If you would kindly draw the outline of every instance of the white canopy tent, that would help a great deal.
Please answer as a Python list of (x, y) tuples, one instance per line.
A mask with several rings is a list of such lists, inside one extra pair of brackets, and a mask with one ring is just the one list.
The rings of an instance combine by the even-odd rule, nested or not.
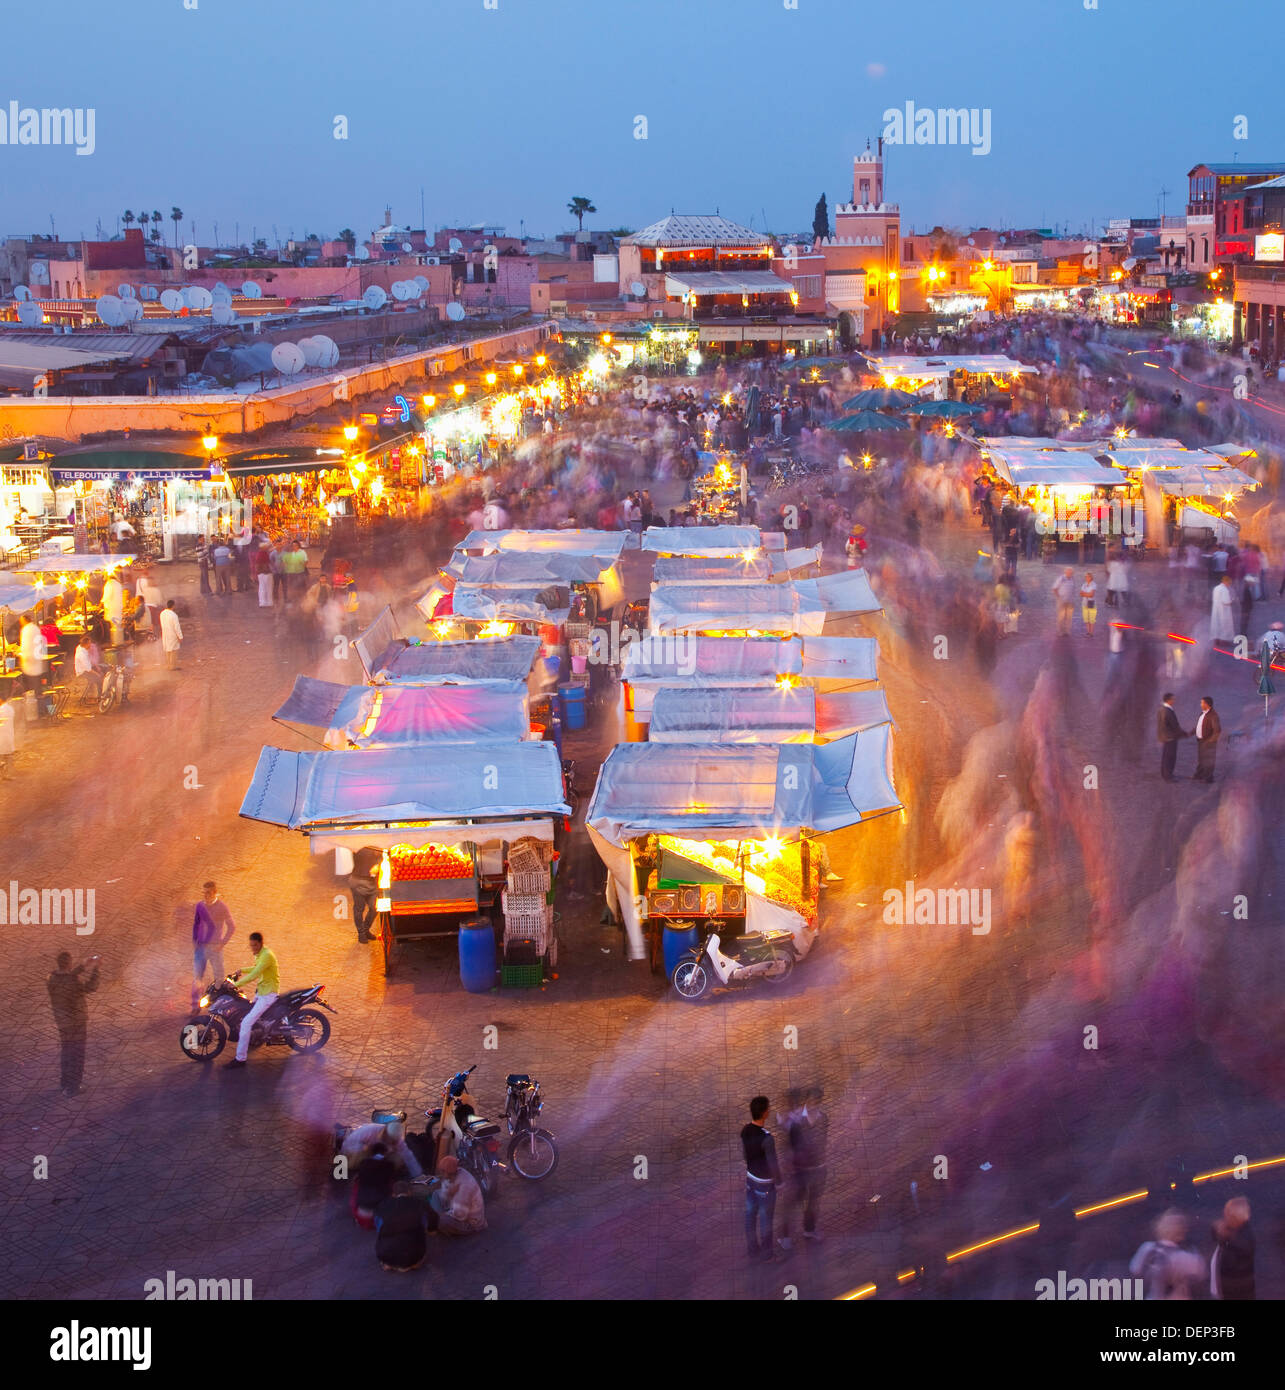
[(372, 625), (353, 642), (369, 683), (405, 685), (502, 685), (511, 689), (526, 688), (541, 645), (536, 636), (482, 638), (466, 641), (430, 641), (412, 646), (402, 635), (390, 607), (386, 607)]
[[(649, 834), (666, 833), (694, 840), (796, 840), (802, 832), (825, 833), (900, 809), (892, 779), (891, 725), (883, 724), (824, 746), (806, 744), (750, 745), (659, 743), (617, 745), (604, 761), (585, 820), (591, 839), (608, 870), (624, 924), (631, 958), (644, 958), (643, 924), (646, 905), (635, 895), (629, 843)], [(808, 928), (803, 919), (747, 887), (747, 926), (787, 924), (797, 932)]]
[(774, 688), (769, 686), (745, 688), (662, 688), (655, 693), (649, 730), (649, 741), (675, 743), (809, 743), (843, 737), (890, 721), (885, 693), (880, 689), (819, 695), (812, 686)]
[(263, 749), (240, 812), (241, 817), (308, 833), (313, 853), (372, 846), (384, 849), (398, 843), (451, 845), (476, 844), (486, 860), (485, 871), (494, 873), (502, 863), (503, 844), (527, 836), (553, 841), (553, 817), (568, 814), (556, 746), (546, 741), (505, 744), (462, 744), (436, 751), (432, 758), (408, 757), (404, 749), (296, 753), (269, 746)]
[(659, 555), (654, 562), (652, 589), (661, 584), (679, 583), (712, 586), (740, 585), (769, 582), (773, 574), (773, 561), (766, 553), (756, 552), (752, 554), (711, 557), (694, 555), (676, 556)]
[(470, 532), (456, 547), (457, 552), (486, 555), (499, 551), (540, 552), (559, 552), (565, 554), (594, 556), (600, 558), (605, 566), (618, 560), (628, 538), (628, 532), (572, 529), (562, 530), (506, 530)]
[(288, 699), (271, 717), (279, 723), (320, 731), (320, 741), (331, 749), (411, 747), (464, 743), (513, 743), (530, 738), (529, 706), (525, 689), (481, 685), (420, 687), (400, 686), (353, 686), (298, 676)]
[(648, 618), (652, 633), (751, 632), (818, 636), (822, 633), (827, 617), (878, 612), (881, 606), (873, 594), (864, 570), (852, 570), (810, 581), (708, 588), (697, 584), (660, 584), (652, 593)]
[(717, 525), (685, 527), (649, 527), (643, 534), (642, 549), (662, 555), (717, 558), (742, 556), (748, 553), (756, 553), (764, 547), (758, 526), (740, 525)]

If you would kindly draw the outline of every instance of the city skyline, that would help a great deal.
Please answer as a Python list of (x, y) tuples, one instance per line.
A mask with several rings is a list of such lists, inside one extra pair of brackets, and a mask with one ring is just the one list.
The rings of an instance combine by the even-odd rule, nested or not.
[[(836, 0), (798, 0), (798, 7), (705, 0), (698, 30), (690, 7), (667, 0), (613, 7), (611, 28), (586, 0), (418, 6), (394, 0), (349, 44), (335, 41), (350, 8), (333, 0), (257, 14), (248, 32), (246, 5), (152, 4), (149, 29), (122, 28), (111, 11), (70, 0), (63, 15), (82, 40), (60, 56), (55, 72), (39, 62), (49, 37), (39, 17), (26, 11), (10, 18), (12, 66), (0, 110), (56, 108), (94, 114), (91, 157), (63, 145), (0, 143), (9, 235), (54, 230), (68, 240), (115, 234), (124, 209), (160, 208), (171, 241), (170, 206), (184, 209), (183, 234), (205, 244), (263, 237), (272, 242), (352, 228), (363, 239), (389, 205), (399, 226), (503, 225), (509, 234), (554, 234), (576, 225), (564, 205), (577, 193), (594, 201), (589, 228), (642, 227), (669, 212), (714, 212), (770, 233), (803, 230), (822, 191), (831, 209), (851, 197), (851, 157), (890, 128), (887, 112), (972, 110), (986, 117), (985, 158), (977, 143), (890, 145), (885, 149), (887, 197), (901, 206), (903, 229), (958, 226), (1097, 228), (1110, 217), (1145, 217), (1184, 208), (1186, 171), (1199, 160), (1279, 159), (1280, 93), (1242, 93), (1230, 75), (1201, 76), (1200, 100), (1161, 106), (1137, 66), (1160, 72), (1190, 64), (1189, 43), (1201, 13), (1186, 0), (1164, 11), (1171, 25), (1158, 33), (1149, 15), (1073, 4), (1039, 12), (1007, 2), (990, 7), (985, 26), (963, 27), (953, 6), (925, 4), (920, 31), (935, 40), (907, 45), (896, 16), (854, 13)], [(166, 112), (156, 94), (167, 88), (179, 105)], [(834, 52), (852, 53), (839, 73), (831, 72)]]

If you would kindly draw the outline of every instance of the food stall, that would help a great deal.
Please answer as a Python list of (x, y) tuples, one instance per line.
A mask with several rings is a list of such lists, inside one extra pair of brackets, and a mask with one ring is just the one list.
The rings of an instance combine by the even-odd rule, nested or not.
[(867, 354), (868, 369), (863, 384), (873, 387), (883, 386), (910, 391), (924, 399), (943, 400), (986, 401), (998, 394), (1010, 394), (1023, 376), (1040, 375), (1040, 369), (999, 354), (936, 355), (932, 356), (900, 355), (879, 356)]
[(889, 709), (883, 688), (821, 694), (808, 685), (775, 687), (725, 688), (666, 687), (656, 691), (647, 738), (654, 743), (824, 743), (891, 721)]
[(712, 586), (763, 584), (770, 582), (773, 576), (772, 558), (761, 550), (737, 556), (658, 556), (653, 565), (652, 590), (661, 584), (685, 583)]
[(1241, 525), (1232, 508), (1243, 492), (1256, 489), (1260, 484), (1220, 452), (1172, 447), (1169, 441), (1132, 441), (1128, 449), (1113, 445), (1100, 456), (1127, 479), (1133, 494), (1142, 500), (1140, 509), (1163, 523), (1163, 533), (1168, 543), (1217, 541), (1224, 544), (1237, 544)]
[(271, 716), (276, 722), (305, 730), (310, 737), (332, 749), (390, 748), (467, 743), (513, 743), (531, 738), (529, 704), (526, 688), (476, 685), (423, 686), (349, 685), (325, 681), (298, 675), (287, 701)]
[[(555, 822), (570, 814), (556, 748), (545, 742), (455, 744), (408, 758), (405, 747), (301, 753), (265, 746), (240, 811), (241, 817), (304, 832), (314, 855), (334, 851), (336, 874), (348, 875), (354, 851), (368, 846), (383, 851), (377, 905), (386, 971), (392, 967), (395, 950), (404, 942), (455, 933), (464, 921), (504, 900), (513, 866), (511, 850), (520, 844), (523, 856), (536, 845), (546, 864), (552, 860)], [(536, 941), (544, 955), (553, 949), (550, 929)], [(514, 908), (526, 942), (534, 939)]]
[(650, 630), (655, 634), (700, 633), (729, 636), (790, 635), (821, 635), (828, 621), (881, 612), (881, 605), (874, 595), (865, 570), (851, 570), (813, 580), (707, 588), (699, 584), (661, 584), (652, 591), (649, 612)]
[(526, 689), (542, 644), (533, 636), (489, 636), (467, 641), (415, 640), (404, 638), (390, 606), (353, 642), (369, 685), (437, 686), (442, 685), (495, 685)]
[(657, 526), (647, 527), (642, 538), (642, 549), (663, 556), (692, 556), (712, 558), (751, 558), (767, 546), (758, 526), (721, 524), (712, 526), (665, 527)]
[(625, 532), (570, 528), (563, 530), (474, 530), (455, 546), (456, 554), (475, 555), (488, 555), (498, 552), (554, 552), (598, 557), (605, 565), (615, 563), (623, 550), (629, 534)]
[(822, 859), (813, 849), (813, 838), (900, 809), (892, 774), (891, 726), (885, 723), (822, 746), (802, 743), (744, 745), (673, 743), (621, 744), (614, 748), (602, 766), (585, 821), (590, 837), (607, 870), (607, 902), (623, 923), (630, 959), (660, 958), (663, 930), (679, 931), (694, 942), (702, 925), (712, 922), (729, 935), (779, 928), (791, 930), (799, 956), (806, 956), (817, 935)]

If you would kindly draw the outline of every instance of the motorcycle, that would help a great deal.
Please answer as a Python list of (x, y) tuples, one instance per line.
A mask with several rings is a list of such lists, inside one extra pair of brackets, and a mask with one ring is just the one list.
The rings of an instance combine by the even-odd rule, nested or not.
[(498, 1157), (500, 1125), (477, 1114), (474, 1100), (466, 1089), (468, 1078), (476, 1068), (476, 1063), (465, 1071), (458, 1073), (443, 1085), (442, 1106), (426, 1112), (426, 1139), (434, 1156), (443, 1132), (451, 1135), (445, 1153), (454, 1153), (461, 1167), (472, 1173), (487, 1200), (498, 1193), (498, 1176), (504, 1167)]
[(118, 702), (125, 705), (129, 700), (129, 693), (134, 673), (132, 664), (118, 664), (107, 667), (103, 676), (98, 699), (99, 712), (105, 714), (110, 712)]
[(714, 987), (738, 987), (759, 980), (778, 986), (793, 972), (796, 956), (792, 932), (778, 930), (732, 938), (727, 943), (731, 954), (725, 953), (716, 923), (710, 922), (703, 942), (689, 951), (675, 966), (670, 980), (679, 995), (689, 1002), (696, 1002)]
[(507, 1155), (508, 1165), (522, 1178), (535, 1181), (548, 1177), (557, 1165), (558, 1151), (553, 1135), (536, 1124), (543, 1107), (539, 1083), (525, 1074), (510, 1074), (506, 1080), (507, 1090), (505, 1117), (509, 1132), (512, 1136)]
[[(328, 1017), (313, 1005), (332, 1013), (338, 1012), (321, 997), (326, 987), (319, 985), (284, 992), (253, 1026), (250, 1046), (287, 1046), (300, 1054), (319, 1051), (329, 1039), (331, 1027)], [(199, 1002), (198, 1009), (180, 1031), (180, 1046), (185, 1055), (196, 1061), (210, 1061), (219, 1056), (230, 1040), (239, 1040), (241, 1022), (249, 1011), (252, 1002), (236, 985), (232, 976), (211, 987)]]

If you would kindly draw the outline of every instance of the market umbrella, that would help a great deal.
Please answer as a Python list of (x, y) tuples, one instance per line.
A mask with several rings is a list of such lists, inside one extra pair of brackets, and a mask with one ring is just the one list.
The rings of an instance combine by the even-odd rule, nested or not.
[(952, 419), (984, 413), (984, 408), (974, 404), (952, 400), (941, 400), (939, 401), (917, 401), (906, 409), (906, 413), (911, 415), (936, 417)]
[(904, 422), (870, 409), (864, 409), (841, 417), (829, 423), (825, 428), (834, 432), (862, 432), (882, 430), (893, 431), (909, 430), (909, 426)]
[(1264, 697), (1264, 716), (1266, 721), (1268, 717), (1268, 705), (1270, 695), (1276, 693), (1274, 684), (1271, 675), (1274, 648), (1272, 643), (1264, 639), (1260, 651), (1260, 672), (1258, 684), (1258, 693)]
[(882, 387), (863, 390), (841, 404), (845, 410), (870, 410), (903, 409), (916, 403), (917, 397), (907, 392), (895, 388)]

